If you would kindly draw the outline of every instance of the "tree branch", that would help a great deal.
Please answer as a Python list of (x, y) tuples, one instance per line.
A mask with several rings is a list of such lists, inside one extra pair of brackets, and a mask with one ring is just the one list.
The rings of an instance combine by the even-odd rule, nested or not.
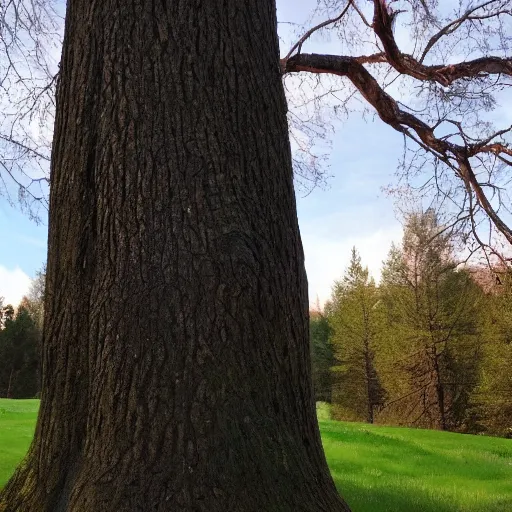
[(503, 234), (510, 244), (512, 244), (512, 231), (502, 220), (496, 212), (482, 189), (471, 167), (469, 157), (474, 156), (480, 152), (494, 151), (498, 153), (503, 152), (509, 154), (510, 150), (504, 145), (496, 143), (492, 145), (473, 144), (462, 146), (437, 137), (434, 133), (434, 128), (408, 112), (402, 110), (394, 99), (384, 91), (376, 80), (356, 58), (343, 56), (310, 54), (297, 54), (286, 61), (285, 72), (298, 72), (305, 71), (315, 73), (328, 73), (349, 78), (360, 93), (375, 109), (382, 120), (396, 130), (411, 137), (410, 129), (416, 134), (424, 148), (430, 151), (453, 169), (458, 177), (463, 180), (465, 184), (473, 190), (479, 204), (489, 217), (497, 229)]
[(373, 29), (383, 45), (388, 62), (399, 72), (424, 81), (435, 81), (444, 86), (448, 86), (458, 79), (476, 77), (491, 74), (504, 74), (512, 77), (512, 58), (502, 58), (490, 56), (450, 65), (434, 65), (426, 66), (412, 56), (401, 52), (395, 40), (393, 32), (393, 24), (394, 18), (398, 13), (390, 11), (384, 0), (373, 0), (374, 8)]
[(340, 14), (340, 15), (334, 18), (326, 20), (317, 25), (306, 32), (292, 47), (284, 59), (285, 62), (297, 49), (300, 54), (303, 43), (315, 32), (331, 24), (333, 24), (342, 19), (352, 4), (353, 0), (348, 0), (347, 4)]
[(477, 11), (501, 0), (489, 0), (474, 7), (467, 10), (464, 15), (455, 20), (452, 21), (445, 26), (429, 39), (421, 56), (418, 62), (422, 63), (428, 53), (432, 48), (443, 36), (451, 34), (457, 30), (463, 23), (469, 20), (477, 20), (486, 19), (507, 13), (511, 13), (512, 11), (497, 11), (497, 12), (485, 15), (472, 15)]

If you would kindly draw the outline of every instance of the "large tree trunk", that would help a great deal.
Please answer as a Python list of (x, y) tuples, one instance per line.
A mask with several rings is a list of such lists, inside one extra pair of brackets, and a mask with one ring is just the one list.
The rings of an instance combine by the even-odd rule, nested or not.
[(42, 402), (35, 439), (28, 456), (0, 498), (0, 510), (29, 512), (218, 511), (348, 511), (336, 492), (323, 455), (315, 413), (310, 374), (307, 287), (296, 213), (284, 97), (280, 77), (274, 0), (176, 1), (136, 0), (132, 2), (69, 0), (59, 86), (52, 169), (47, 292), (45, 311)]

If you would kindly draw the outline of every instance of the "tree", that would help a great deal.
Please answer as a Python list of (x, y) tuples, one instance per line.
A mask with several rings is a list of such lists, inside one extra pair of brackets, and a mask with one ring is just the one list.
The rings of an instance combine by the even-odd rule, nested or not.
[(122, 511), (145, 510), (328, 511), (349, 510), (336, 491), (323, 454), (315, 412), (309, 355), (307, 286), (295, 204), (285, 102), (280, 76), (274, 0), (227, 2), (130, 2), (69, 0), (59, 80), (50, 190), (49, 246), (44, 311), (42, 401), (34, 440), (28, 455), (0, 496), (1, 511)]
[(43, 312), (44, 280), (45, 266), (37, 274), (31, 285), (30, 298), (24, 297), (16, 309), (10, 304), (3, 306), (3, 298), (0, 296), (0, 359), (2, 363), (0, 367), (0, 396), (11, 398), (34, 398), (40, 390), (40, 346), (42, 334)]
[(2, 320), (2, 326), (5, 328), (8, 323), (14, 320), (15, 312), (13, 305), (12, 307), (12, 304), (8, 304), (5, 306), (3, 306), (1, 313), (0, 319)]
[[(509, 0), (456, 0), (441, 3), (436, 0), (358, 1), (318, 0), (313, 19), (320, 22), (306, 30), (280, 61), (285, 75), (301, 74), (301, 88), (306, 91), (294, 102), (300, 112), (294, 116), (295, 139), (302, 152), (309, 156), (312, 139), (327, 135), (318, 116), (328, 97), (331, 112), (343, 116), (354, 109), (352, 97), (363, 99), (370, 115), (374, 114), (404, 137), (404, 159), (399, 170), (399, 196), (404, 188), (445, 207), (451, 215), (451, 226), (464, 232), (473, 250), (482, 249), (488, 255), (510, 261), (511, 228), (507, 223), (510, 213), (511, 127), (495, 128), (487, 113), (497, 108), (502, 90), (509, 87), (512, 74), (510, 27), (512, 12)], [(344, 50), (344, 55), (327, 55), (302, 52), (315, 32), (329, 30), (329, 37), (338, 39), (338, 47)], [(323, 101), (311, 101), (311, 90)]]
[(387, 366), (388, 386), (393, 391), (387, 406), (408, 423), (443, 429), (455, 430), (463, 423), (469, 404), (471, 394), (478, 382), (482, 352), (482, 335), (479, 323), (482, 304), (482, 292), (466, 271), (460, 269), (452, 254), (452, 240), (449, 233), (444, 232), (434, 211), (411, 213), (406, 219), (402, 247), (393, 247), (382, 273), (383, 303), (388, 311), (388, 328), (387, 343), (394, 348), (390, 351), (392, 363)]
[(352, 250), (351, 261), (341, 281), (335, 283), (328, 317), (332, 330), (332, 342), (334, 349), (336, 362), (334, 379), (335, 383), (333, 401), (335, 406), (333, 410), (338, 418), (352, 420), (363, 420), (373, 424), (376, 411), (384, 405), (386, 393), (382, 386), (375, 365), (375, 353), (378, 342), (379, 316), (377, 307), (379, 300), (378, 293), (374, 280), (369, 275), (368, 268), (362, 266), (361, 259), (355, 247)]
[(477, 422), (481, 428), (492, 434), (512, 436), (512, 309), (512, 274), (504, 273), (500, 277), (497, 285), (490, 287), (486, 300), (488, 324), (486, 330), (487, 342), (483, 348), (484, 353), (479, 383), (472, 398)]
[[(433, 0), (325, 0), (311, 1), (312, 7), (316, 4), (308, 24), (280, 61), (289, 94), (291, 136), (293, 140), (295, 176), (314, 183), (322, 179), (322, 155), (318, 154), (316, 142), (328, 136), (329, 111), (342, 118), (362, 103), (365, 114), (377, 114), (381, 120), (404, 137), (404, 160), (399, 168), (399, 192), (405, 187), (448, 207), (453, 226), (463, 230), (472, 249), (483, 248), (487, 256), (508, 259), (512, 232), (506, 220), (510, 210), (511, 131), (509, 125), (495, 127), (489, 115), (504, 103), (512, 74), (510, 23), (512, 12), (509, 0), (451, 0), (444, 2)], [(53, 96), (60, 76), (54, 56), (61, 40), (61, 13), (64, 3), (57, 0), (17, 0), (4, 3), (0, 8), (3, 29), (0, 38), (5, 57), (0, 62), (3, 89), (8, 100), (0, 113), (0, 192), (9, 193), (3, 178), (10, 177), (23, 204), (46, 203), (45, 184), (48, 178), (54, 107)], [(323, 55), (303, 52), (314, 36), (326, 30), (330, 38), (336, 38), (343, 55)]]
[(38, 367), (38, 353), (39, 331), (24, 302), (22, 302), (13, 316), (6, 321), (5, 326), (0, 332), (0, 359), (2, 363), (0, 367), (0, 396), (11, 398), (34, 398), (39, 390)]
[(311, 344), (312, 376), (315, 393), (315, 400), (320, 401), (331, 402), (332, 398), (332, 380), (331, 369), (334, 363), (332, 346), (330, 342), (330, 328), (328, 319), (319, 309), (310, 313), (310, 340)]
[[(234, 481), (250, 482), (248, 474), (234, 469), (219, 483), (219, 454), (208, 467), (195, 462), (199, 452), (221, 454), (233, 449), (237, 457), (253, 451), (242, 438), (251, 434), (256, 410), (269, 419), (257, 424), (258, 440), (278, 438), (280, 447), (267, 462), (276, 478), (280, 467), (299, 491), (291, 498), (291, 485), (280, 484), (282, 504), (307, 506), (310, 499), (326, 509), (339, 508), (320, 448), (309, 381), (305, 281), (296, 218), (278, 62), (273, 1), (225, 4), (221, 15), (218, 7), (136, 1), (120, 13), (110, 1), (86, 5), (82, 0), (69, 1), (62, 67), (40, 91), (43, 97), (56, 86), (58, 97), (52, 162), (48, 286), (45, 304), (43, 401), (37, 435), (26, 465), (9, 485), (2, 499), (14, 503), (19, 495), (40, 505), (109, 508), (114, 501), (120, 510), (142, 501), (149, 507), (166, 482), (164, 469), (150, 483), (141, 454), (158, 454), (182, 465), (178, 492), (168, 488), (169, 505), (190, 505), (199, 494), (210, 508), (214, 489), (218, 491), (217, 507), (225, 507), (230, 494), (234, 509), (248, 503), (265, 509), (269, 484), (257, 474), (260, 464), (250, 464), (258, 486), (232, 485)], [(433, 13), (434, 1), (409, 0), (417, 33), (435, 30), (418, 58), (399, 51), (392, 31), (398, 16), (384, 0), (373, 0), (373, 24), (353, 0), (334, 21), (338, 22), (349, 12), (377, 37), (380, 51), (370, 56), (318, 56), (300, 53), (306, 36), (281, 61), (281, 73), (309, 72), (348, 77), (385, 123), (416, 142), (459, 181), (458, 203), (474, 237), (481, 240), (475, 224), (483, 211), (507, 241), (512, 237), (488, 191), (498, 191), (509, 165), (508, 130), (488, 130), (487, 124), (475, 123), (476, 131), (468, 130), (466, 112), (476, 112), (511, 74), (508, 39), (500, 37), (501, 18), (510, 14), (507, 1), (486, 2), (446, 23)], [(486, 52), (477, 59), (451, 64), (427, 61), (450, 35), (458, 35), (477, 20), (499, 25), (493, 32), (503, 43), (498, 56)], [(363, 65), (381, 64), (424, 84), (422, 91), (433, 107), (422, 119), (393, 99)], [(2, 18), (24, 27), (30, 36), (47, 33), (28, 15), (29, 24), (20, 23), (16, 1), (3, 6)], [(29, 158), (44, 160), (37, 146), (2, 139)], [(204, 409), (223, 404), (219, 416), (198, 425), (196, 402)], [(162, 410), (173, 408), (173, 424), (193, 425), (183, 435), (161, 418)], [(233, 429), (228, 449), (227, 436), (202, 435), (221, 424)], [(322, 475), (313, 493), (300, 476)], [(7, 48), (19, 48), (18, 30), (1, 30), (14, 38)], [(52, 461), (51, 467), (37, 466), (47, 480), (43, 488), (35, 461)], [(152, 369), (164, 360), (158, 376), (165, 384), (157, 386)], [(467, 40), (485, 41), (493, 49), (487, 31)], [(290, 476), (292, 460), (300, 461), (301, 474)], [(146, 444), (128, 442), (136, 431)], [(44, 424), (53, 426), (51, 442), (45, 433)], [(143, 412), (159, 412), (151, 424)], [(169, 436), (176, 440), (176, 450), (168, 451)], [(140, 469), (141, 479), (132, 479), (134, 468)], [(228, 401), (220, 388), (235, 393)], [(457, 134), (447, 133), (449, 125), (457, 127)], [(339, 11), (339, 1), (326, 3)], [(112, 397), (123, 404), (115, 410)], [(26, 3), (40, 8), (44, 1)], [(242, 500), (234, 490), (244, 488)], [(432, 178), (440, 178), (435, 165)]]
[(43, 265), (41, 269), (37, 271), (34, 279), (32, 280), (28, 296), (26, 297), (25, 306), (29, 311), (36, 324), (38, 330), (42, 332), (44, 317), (44, 299), (45, 291), (46, 269), (46, 265)]

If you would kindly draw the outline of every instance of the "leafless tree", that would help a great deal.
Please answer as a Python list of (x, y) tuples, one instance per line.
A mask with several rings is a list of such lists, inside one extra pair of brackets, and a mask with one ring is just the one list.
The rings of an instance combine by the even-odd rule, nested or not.
[(37, 218), (41, 208), (47, 208), (50, 152), (53, 127), (55, 90), (62, 37), (62, 4), (54, 0), (4, 0), (0, 6), (0, 192), (12, 202), (17, 201), (32, 216)]
[[(404, 136), (404, 158), (399, 170), (399, 183), (394, 190), (408, 189), (418, 195), (427, 196), (451, 214), (451, 225), (459, 231), (470, 252), (479, 247), (487, 257), (508, 258), (512, 242), (510, 184), (512, 177), (511, 119), (503, 121), (504, 127), (495, 128), (491, 121), (500, 117), (498, 109), (512, 83), (512, 4), (507, 0), (439, 2), (435, 0), (347, 0), (320, 0), (312, 18), (312, 28), (308, 28), (280, 61), (284, 77), (307, 73), (315, 75), (324, 82), (324, 95), (338, 110), (347, 111), (354, 107), (350, 103), (354, 89), (384, 122)], [(341, 54), (331, 55), (302, 52), (315, 33), (327, 30), (337, 37)], [(314, 117), (302, 117), (303, 125), (310, 127)], [(308, 112), (308, 103), (304, 101), (298, 105), (303, 112)], [(344, 87), (349, 94), (340, 97), (338, 93)]]
[[(297, 180), (303, 184), (317, 184), (327, 178), (324, 164), (333, 127), (332, 116), (347, 116), (362, 106), (363, 114), (373, 113), (404, 137), (404, 157), (398, 169), (398, 182), (391, 189), (396, 192), (405, 190), (429, 199), (451, 215), (450, 225), (461, 233), (462, 240), (471, 254), (480, 247), (487, 258), (509, 259), (512, 240), (510, 184), (512, 176), (511, 121), (500, 107), (505, 103), (512, 81), (512, 7), (509, 0), (455, 0), (448, 2), (429, 0), (318, 0), (309, 23), (281, 60), (281, 68), (289, 95), (289, 124)], [(57, 64), (62, 37), (62, 5), (55, 0), (9, 0), (0, 6), (0, 19), (2, 112), (0, 116), (0, 191), (12, 200), (14, 182), (21, 203), (34, 215), (39, 206), (47, 207), (47, 187), (54, 109), (53, 98), (58, 79)], [(337, 41), (341, 53), (333, 55), (307, 53), (303, 51), (314, 36), (326, 32)], [(494, 127), (495, 120), (503, 122), (501, 127)]]

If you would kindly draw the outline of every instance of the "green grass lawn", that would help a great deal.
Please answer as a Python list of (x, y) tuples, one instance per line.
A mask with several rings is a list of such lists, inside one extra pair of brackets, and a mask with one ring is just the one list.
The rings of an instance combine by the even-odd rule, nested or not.
[[(320, 408), (319, 418), (326, 455), (337, 487), (355, 512), (512, 512), (512, 440), (415, 429), (375, 426), (365, 424), (329, 421), (326, 409)], [(0, 400), (0, 488), (4, 484), (28, 448), (33, 433), (38, 406), (38, 400)]]
[(0, 488), (3, 487), (16, 466), (23, 457), (28, 449), (34, 433), (35, 424), (39, 405), (39, 400), (18, 400), (0, 399)]

